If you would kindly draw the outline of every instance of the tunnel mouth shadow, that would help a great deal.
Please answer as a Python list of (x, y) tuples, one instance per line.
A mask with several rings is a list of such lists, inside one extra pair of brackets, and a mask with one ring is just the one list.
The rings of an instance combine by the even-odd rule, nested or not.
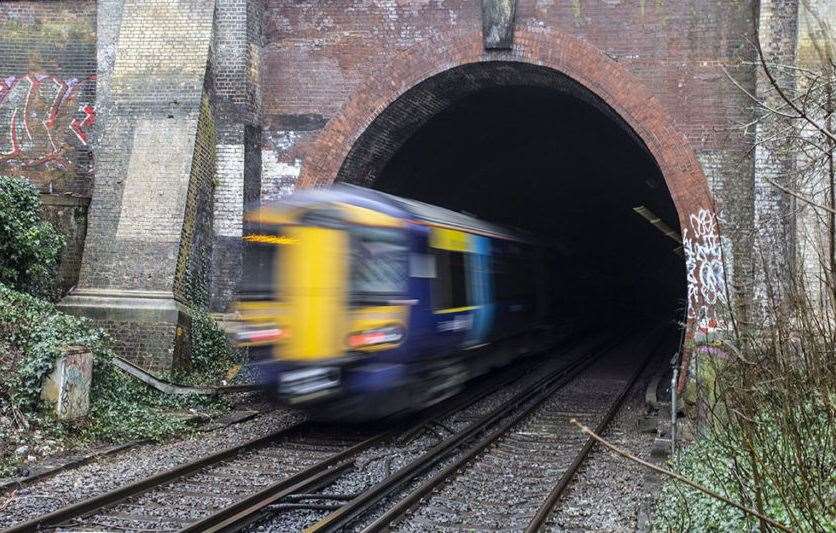
[(652, 320), (685, 321), (687, 289), (685, 263), (680, 244), (673, 238), (681, 234), (677, 210), (659, 165), (643, 141), (617, 112), (594, 93), (566, 75), (551, 68), (514, 61), (484, 61), (453, 67), (427, 79), (407, 90), (377, 115), (353, 143), (339, 170), (336, 181), (353, 183), (471, 214), (479, 218), (528, 231), (552, 251), (550, 272), (554, 278), (553, 313), (556, 321), (572, 320), (612, 327)]

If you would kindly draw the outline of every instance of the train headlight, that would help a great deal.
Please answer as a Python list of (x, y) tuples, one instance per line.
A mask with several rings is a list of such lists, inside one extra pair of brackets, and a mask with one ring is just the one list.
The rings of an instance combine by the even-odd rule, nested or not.
[(388, 327), (377, 328), (354, 333), (350, 335), (347, 340), (348, 345), (352, 348), (358, 348), (386, 344), (391, 344), (400, 343), (404, 337), (404, 330), (399, 326), (386, 326)]
[(239, 343), (253, 343), (274, 342), (285, 339), (289, 336), (289, 331), (285, 328), (281, 328), (274, 324), (260, 324), (256, 325), (248, 326), (238, 330), (235, 335), (236, 339)]

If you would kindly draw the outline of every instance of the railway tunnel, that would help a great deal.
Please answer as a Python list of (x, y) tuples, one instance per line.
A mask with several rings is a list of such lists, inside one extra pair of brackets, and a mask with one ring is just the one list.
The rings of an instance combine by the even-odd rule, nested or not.
[(408, 89), (376, 115), (353, 143), (339, 169), (337, 181), (352, 182), (475, 215), (479, 218), (528, 231), (550, 247), (551, 313), (556, 321), (597, 327), (632, 328), (649, 321), (684, 321), (687, 291), (685, 261), (680, 245), (663, 231), (680, 235), (677, 211), (660, 168), (650, 151), (626, 122), (603, 99), (559, 71), (527, 63), (495, 61), (466, 64), (443, 71)]

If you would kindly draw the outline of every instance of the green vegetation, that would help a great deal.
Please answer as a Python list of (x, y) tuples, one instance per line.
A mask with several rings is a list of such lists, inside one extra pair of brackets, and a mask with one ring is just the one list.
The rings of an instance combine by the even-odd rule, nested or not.
[[(188, 429), (188, 424), (182, 414), (193, 408), (221, 410), (226, 407), (220, 399), (202, 397), (188, 397), (165, 395), (124, 374), (109, 362), (113, 356), (111, 339), (91, 321), (59, 312), (53, 304), (13, 290), (0, 284), (0, 417), (0, 438), (6, 445), (0, 448), (0, 476), (9, 475), (15, 465), (26, 458), (26, 454), (14, 453), (22, 447), (29, 447), (35, 456), (39, 440), (48, 440), (54, 444), (50, 451), (96, 441), (123, 441), (146, 438), (159, 440)], [(41, 385), (66, 346), (86, 346), (94, 354), (94, 366), (91, 390), (91, 411), (83, 421), (58, 421), (39, 400)]]
[(210, 384), (217, 385), (228, 379), (230, 370), (235, 370), (242, 362), (242, 354), (231, 346), (226, 334), (208, 312), (199, 308), (191, 308), (191, 334), (192, 350), (189, 368), (174, 372), (172, 376), (173, 380), (181, 384), (202, 385)]
[[(763, 324), (756, 328), (738, 321), (735, 332), (727, 331), (728, 340), (714, 343), (714, 347), (726, 353), (724, 358), (708, 352), (695, 352), (700, 371), (695, 377), (697, 386), (690, 411), (695, 414), (701, 432), (693, 443), (675, 458), (672, 467), (682, 475), (794, 531), (836, 531), (836, 430), (836, 352), (836, 327), (833, 319), (806, 290), (803, 277), (799, 276), (794, 290), (787, 290), (784, 305), (771, 308)], [(725, 531), (770, 530), (775, 528), (714, 498), (675, 482), (665, 485), (655, 517), (655, 529), (681, 531), (700, 530)]]
[[(730, 429), (717, 428), (678, 454), (672, 463), (673, 470), (711, 490), (752, 509), (762, 509), (765, 515), (798, 531), (836, 531), (836, 524), (830, 492), (836, 480), (833, 468), (836, 463), (836, 450), (833, 446), (833, 429), (821, 408), (808, 405), (806, 414), (799, 413), (799, 417), (805, 419), (815, 411), (814, 424), (804, 428), (803, 455), (796, 457), (797, 445), (792, 436), (780, 431), (776, 421), (765, 416), (759, 422), (773, 441), (759, 444), (765, 462), (758, 462), (758, 474), (751, 468), (753, 464), (745, 434)], [(676, 482), (669, 482), (663, 488), (654, 520), (654, 529), (661, 531), (753, 531), (760, 527), (758, 519), (701, 492)]]
[[(112, 339), (91, 320), (64, 314), (41, 296), (50, 295), (58, 253), (62, 245), (61, 238), (50, 225), (39, 218), (39, 200), (37, 190), (22, 179), (0, 177), (0, 477), (14, 475), (15, 468), (39, 457), (95, 441), (113, 442), (147, 438), (159, 440), (189, 429), (186, 415), (195, 409), (218, 411), (228, 408), (223, 400), (202, 396), (189, 397), (166, 395), (126, 375), (110, 363), (114, 355)], [(81, 346), (90, 350), (94, 358), (89, 415), (82, 420), (64, 421), (56, 419), (40, 399), (41, 385), (66, 347)], [(229, 345), (225, 335), (206, 311), (194, 310), (192, 336), (194, 345), (191, 369), (175, 374), (174, 378), (189, 383), (219, 382), (239, 358)]]
[(53, 273), (60, 252), (64, 245), (63, 237), (47, 222), (40, 219), (40, 201), (37, 189), (22, 178), (15, 178), (0, 176), (0, 282), (14, 289), (40, 296), (52, 296), (55, 286)]

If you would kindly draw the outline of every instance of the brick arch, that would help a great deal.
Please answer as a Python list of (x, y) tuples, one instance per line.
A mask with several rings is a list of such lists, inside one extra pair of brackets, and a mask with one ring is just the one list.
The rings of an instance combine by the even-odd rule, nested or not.
[(306, 154), (299, 182), (302, 187), (327, 185), (337, 180), (341, 169), (355, 144), (375, 119), (407, 92), (442, 73), (461, 66), (491, 62), (519, 63), (541, 67), (558, 72), (580, 85), (606, 104), (641, 140), (660, 168), (677, 211), (687, 253), (689, 331), (694, 332), (693, 325), (706, 326), (714, 316), (714, 304), (718, 296), (720, 253), (712, 197), (704, 174), (694, 152), (683, 133), (679, 131), (673, 118), (649, 89), (624, 67), (587, 42), (555, 30), (534, 30), (519, 27), (515, 33), (513, 50), (485, 52), (480, 31), (451, 34), (413, 46), (395, 55), (387, 65), (372, 69), (337, 115), (331, 119)]

